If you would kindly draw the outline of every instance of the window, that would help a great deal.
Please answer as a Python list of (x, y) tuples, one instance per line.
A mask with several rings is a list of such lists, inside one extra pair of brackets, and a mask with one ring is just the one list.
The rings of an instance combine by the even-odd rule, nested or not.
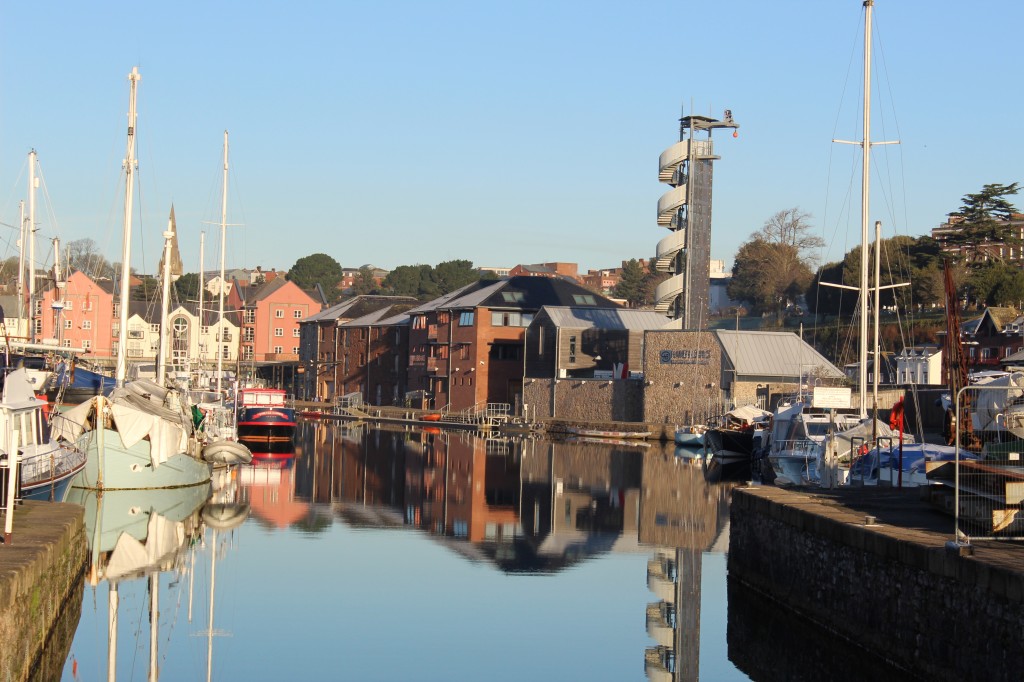
[(256, 311), (254, 310), (248, 309), (244, 311), (244, 324), (254, 324), (256, 320)]
[(578, 305), (595, 305), (596, 303), (594, 296), (590, 294), (574, 294), (573, 297), (574, 303)]
[(525, 297), (523, 292), (515, 291), (506, 291), (502, 293), (502, 297), (505, 302), (512, 303), (520, 303), (524, 301)]
[(282, 337), (284, 336), (284, 332), (283, 328), (275, 328), (274, 332), (274, 336), (277, 337)]
[(293, 310), (293, 318), (296, 319), (302, 319), (303, 315), (303, 311), (300, 309), (297, 309)]
[(284, 318), (284, 310), (282, 309), (279, 309), (275, 310), (275, 318)]
[(569, 354), (568, 363), (576, 363), (577, 336), (569, 336)]
[(298, 338), (299, 338), (301, 334), (299, 328), (295, 328), (294, 330), (293, 328), (293, 337)]
[(153, 333), (159, 333), (160, 331), (160, 325), (158, 324), (150, 324), (150, 331)]
[(87, 351), (91, 349), (91, 340), (87, 339), (82, 341), (82, 347)]
[(472, 326), (474, 323), (474, 319), (475, 315), (474, 311), (469, 311), (460, 313), (459, 322), (459, 326)]
[(82, 329), (85, 330), (91, 330), (91, 320), (83, 320), (82, 323)]
[(413, 318), (413, 322), (412, 329), (426, 329), (426, 320), (424, 315), (418, 315)]
[(243, 331), (243, 340), (249, 342), (254, 341), (254, 328), (245, 328)]
[(34, 316), (38, 316), (42, 314), (42, 300), (36, 300), (34, 306)]
[(254, 356), (253, 347), (251, 346), (243, 346), (243, 359), (248, 360), (252, 360)]
[(294, 354), (298, 354), (300, 349), (299, 346), (294, 346), (292, 351)]
[(66, 319), (64, 322), (64, 328), (67, 329), (73, 329), (73, 321), (70, 319)]
[(63, 342), (64, 347), (66, 347), (70, 348), (72, 344), (71, 339), (65, 339)]
[(74, 310), (73, 309), (73, 301), (69, 300), (65, 300), (67, 301), (64, 301), (64, 309), (68, 311)]
[(208, 335), (210, 330), (208, 326), (201, 326), (201, 332), (200, 330), (201, 335)]
[(283, 353), (283, 347), (281, 346), (273, 346), (273, 351), (275, 354), (279, 354)]
[(230, 347), (226, 345), (222, 347), (221, 356), (222, 359), (230, 359)]
[(544, 357), (544, 326), (539, 326), (537, 330), (537, 336), (538, 344), (537, 342), (538, 357)]

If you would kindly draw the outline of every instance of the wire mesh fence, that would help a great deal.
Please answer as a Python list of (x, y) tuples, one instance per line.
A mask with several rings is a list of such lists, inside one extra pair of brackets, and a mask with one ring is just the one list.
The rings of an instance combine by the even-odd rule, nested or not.
[(955, 519), (955, 533), (957, 541), (967, 541), (975, 539), (1024, 540), (1024, 515), (1021, 504), (1024, 499), (1024, 374), (1015, 373), (987, 384), (967, 386), (959, 391), (946, 413), (946, 436), (956, 447), (956, 458), (951, 462), (935, 462), (928, 479), (945, 487), (945, 503), (951, 506)]

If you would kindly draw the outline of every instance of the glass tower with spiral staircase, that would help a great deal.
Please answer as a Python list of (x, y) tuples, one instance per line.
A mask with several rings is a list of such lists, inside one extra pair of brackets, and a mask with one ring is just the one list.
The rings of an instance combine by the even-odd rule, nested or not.
[(659, 200), (657, 222), (671, 232), (657, 244), (655, 270), (671, 275), (655, 289), (656, 310), (677, 321), (682, 330), (696, 330), (707, 328), (710, 288), (710, 252), (713, 162), (719, 158), (713, 154), (712, 133), (715, 129), (727, 128), (736, 129), (740, 126), (734, 121), (730, 110), (726, 110), (723, 120), (697, 115), (685, 116), (680, 119), (680, 140), (662, 153), (659, 160), (659, 180), (671, 187)]

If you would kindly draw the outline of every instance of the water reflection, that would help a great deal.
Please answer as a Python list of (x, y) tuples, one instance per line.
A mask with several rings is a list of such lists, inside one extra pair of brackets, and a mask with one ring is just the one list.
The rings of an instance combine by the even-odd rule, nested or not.
[(294, 508), (292, 518), (300, 516), (299, 505), (307, 503), (306, 517), (339, 518), (352, 527), (415, 526), (471, 561), (487, 563), (506, 573), (556, 573), (604, 553), (652, 553), (647, 566), (647, 584), (659, 601), (647, 605), (646, 624), (654, 645), (642, 652), (647, 677), (658, 680), (699, 680), (701, 579), (704, 552), (727, 552), (730, 491), (749, 478), (749, 467), (719, 464), (697, 452), (678, 453), (674, 444), (570, 440), (564, 442), (477, 436), (462, 432), (368, 428), (361, 424), (321, 425), (302, 423), (297, 447), (308, 456), (296, 455), (294, 493), (281, 508)]
[[(218, 469), (211, 483), (177, 489), (97, 491), (80, 488), (74, 480), (65, 500), (85, 507), (84, 521), (88, 555), (86, 581), (96, 606), (97, 590), (106, 589), (106, 680), (115, 681), (119, 674), (132, 679), (139, 647), (139, 631), (145, 626), (129, 617), (142, 615), (136, 600), (144, 593), (149, 635), (147, 680), (159, 680), (163, 657), (159, 645), (168, 635), (160, 632), (173, 610), (161, 608), (161, 596), (182, 585), (182, 578), (188, 577), (189, 622), (191, 614), (195, 551), (209, 527), (215, 548), (218, 530), (228, 530), (242, 523), (247, 515), (246, 506), (236, 504), (235, 471)], [(65, 666), (65, 678), (81, 679), (74, 649)], [(122, 603), (125, 589), (127, 593), (128, 618), (122, 618)], [(212, 637), (213, 596), (211, 583), (209, 631)], [(83, 674), (85, 679), (99, 678), (102, 674), (98, 669)], [(122, 641), (127, 649), (123, 656), (118, 653)], [(162, 587), (160, 579), (169, 578)], [(85, 646), (76, 636), (76, 643)]]
[[(156, 498), (119, 502), (108, 493), (91, 503), (90, 552), (95, 554), (92, 597), (107, 584), (114, 595), (130, 593), (139, 601), (163, 591), (165, 604), (188, 603), (191, 641), (204, 644), (201, 666), (182, 644), (183, 627), (148, 651), (168, 679), (218, 679), (262, 679), (295, 676), (317, 679), (474, 679), (487, 666), (489, 679), (638, 678), (641, 666), (651, 680), (697, 680), (701, 671), (701, 626), (706, 628), (704, 675), (711, 679), (743, 679), (725, 656), (725, 559), (728, 533), (728, 503), (739, 472), (723, 469), (699, 454), (678, 455), (674, 445), (480, 437), (469, 433), (379, 428), (359, 424), (301, 421), (293, 444), (254, 449), (253, 464), (238, 468), (209, 501), (195, 490), (175, 501)], [(120, 578), (110, 574), (108, 553), (118, 540), (101, 529), (120, 527), (144, 547), (163, 533), (148, 526), (157, 517), (181, 542), (147, 554), (163, 556)], [(279, 645), (304, 652), (298, 659), (268, 654), (265, 633), (272, 629)], [(530, 655), (489, 668), (513, 640), (530, 649)], [(84, 616), (72, 653), (90, 645), (97, 618)], [(233, 599), (244, 611), (213, 615), (214, 600)], [(231, 560), (218, 565), (235, 530), (243, 540)], [(191, 592), (208, 597), (209, 615), (191, 609)], [(402, 656), (380, 654), (383, 641), (402, 641)], [(267, 589), (267, 576), (288, 576), (287, 589)], [(137, 604), (129, 611), (140, 619), (162, 607)], [(231, 645), (214, 646), (220, 628), (236, 634)], [(76, 677), (65, 667), (65, 679), (101, 679), (100, 662), (95, 673)], [(701, 598), (710, 590), (714, 604), (702, 615)], [(105, 519), (100, 506), (132, 521)], [(131, 660), (113, 668), (131, 678)], [(163, 589), (146, 584), (153, 575), (164, 577)], [(234, 578), (217, 585), (217, 572), (233, 572)], [(565, 651), (582, 651), (582, 661), (565, 655)], [(166, 626), (172, 609), (157, 622)], [(212, 666), (219, 653), (220, 675)]]

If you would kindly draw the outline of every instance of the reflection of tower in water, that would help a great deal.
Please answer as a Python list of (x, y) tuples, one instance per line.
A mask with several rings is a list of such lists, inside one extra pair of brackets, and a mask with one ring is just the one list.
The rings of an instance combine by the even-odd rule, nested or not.
[(727, 539), (729, 494), (734, 485), (708, 483), (703, 467), (692, 465), (671, 455), (650, 452), (644, 459), (639, 534), (640, 543), (659, 547), (647, 564), (647, 585), (659, 601), (648, 604), (646, 617), (647, 631), (656, 644), (645, 651), (645, 670), (649, 679), (670, 682), (699, 679), (700, 619), (702, 556), (722, 538)]

